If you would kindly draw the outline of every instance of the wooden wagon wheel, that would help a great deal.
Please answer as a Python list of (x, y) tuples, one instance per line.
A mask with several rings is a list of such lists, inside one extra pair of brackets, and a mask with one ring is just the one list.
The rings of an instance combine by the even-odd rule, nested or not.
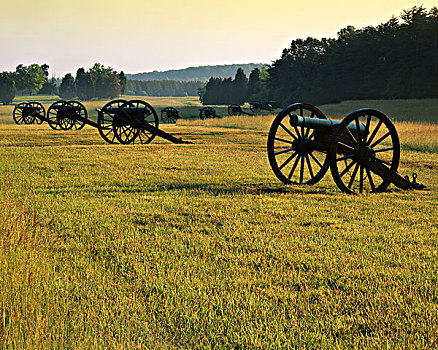
[(124, 103), (119, 107), (114, 117), (113, 126), (114, 133), (118, 141), (123, 144), (127, 144), (137, 142), (142, 143), (150, 143), (156, 135), (154, 132), (147, 130), (147, 127), (158, 128), (159, 122), (158, 116), (154, 108), (146, 102), (141, 100), (132, 100)]
[(230, 116), (235, 115), (240, 116), (242, 114), (242, 110), (240, 106), (236, 104), (233, 104), (228, 106), (228, 115)]
[(68, 102), (65, 101), (60, 104), (54, 107), (57, 111), (56, 116), (57, 126), (62, 130), (68, 130), (72, 129), (76, 121), (74, 117), (74, 113)]
[(109, 102), (102, 108), (100, 113), (98, 113), (98, 117), (97, 121), (99, 133), (104, 140), (110, 144), (114, 144), (118, 143), (117, 139), (114, 132), (113, 126), (113, 122), (114, 116), (118, 110), (120, 106), (127, 102), (126, 100), (122, 99), (117, 99)]
[(59, 130), (62, 128), (61, 127), (58, 123), (58, 112), (61, 107), (67, 102), (63, 100), (62, 100), (52, 103), (49, 107), (47, 111), (47, 116), (46, 118), (48, 122), (50, 127), (55, 130)]
[(204, 120), (205, 119), (209, 118), (213, 118), (216, 116), (216, 112), (215, 112), (214, 108), (210, 107), (205, 107), (201, 109), (200, 110), (200, 119)]
[(307, 104), (298, 103), (289, 106), (279, 113), (272, 123), (268, 136), (267, 147), (268, 157), (271, 168), (280, 181), (286, 184), (304, 184), (311, 185), (316, 183), (324, 176), (328, 169), (327, 149), (322, 146), (315, 138), (315, 130), (310, 128), (291, 126), (290, 119), (293, 115), (297, 115), (312, 118), (326, 119), (326, 117), (318, 108)]
[(29, 120), (29, 124), (31, 124), (35, 123), (40, 124), (44, 121), (45, 115), (45, 109), (43, 105), (41, 103), (37, 102), (32, 102), (28, 103), (28, 109), (29, 107), (32, 115), (32, 121)]
[(20, 124), (19, 125), (24, 123), (24, 115), (28, 112), (25, 112), (25, 109), (28, 104), (27, 102), (22, 102), (15, 106), (14, 110), (13, 111), (13, 119), (16, 124)]
[[(399, 165), (400, 153), (400, 145), (397, 132), (393, 124), (387, 116), (377, 110), (369, 109), (361, 109), (349, 114), (340, 124), (334, 134), (330, 145), (329, 156), (330, 167), (333, 178), (338, 187), (345, 193), (354, 194), (368, 192), (382, 192), (388, 187)], [(353, 132), (346, 127), (349, 123), (355, 123), (358, 131)], [(361, 132), (360, 125), (365, 125), (365, 130)]]
[(171, 107), (165, 107), (161, 112), (161, 119), (163, 123), (168, 124), (172, 124), (176, 123), (176, 120), (180, 118), (179, 115), (178, 111), (175, 108)]
[(87, 110), (83, 104), (77, 101), (68, 101), (68, 104), (67, 108), (69, 108), (71, 113), (70, 116), (74, 122), (72, 126), (72, 128), (78, 130), (82, 129), (85, 125), (88, 118), (88, 115)]

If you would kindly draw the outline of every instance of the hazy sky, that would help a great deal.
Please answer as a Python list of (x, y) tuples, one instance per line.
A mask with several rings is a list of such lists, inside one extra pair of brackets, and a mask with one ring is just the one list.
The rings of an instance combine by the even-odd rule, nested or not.
[(421, 4), (428, 9), (438, 5), (437, 0), (355, 0), (306, 0), (302, 1), (284, 0), (169, 0), (0, 0), (0, 71), (13, 71), (18, 64), (49, 63), (51, 73), (61, 78), (67, 72), (75, 74), (78, 67), (90, 68), (96, 61), (126, 73), (185, 68), (190, 66), (241, 63), (269, 63), (279, 57), (282, 51), (293, 39), (311, 37), (335, 37), (337, 32), (348, 25), (360, 28), (385, 22), (393, 15), (397, 16), (404, 10)]

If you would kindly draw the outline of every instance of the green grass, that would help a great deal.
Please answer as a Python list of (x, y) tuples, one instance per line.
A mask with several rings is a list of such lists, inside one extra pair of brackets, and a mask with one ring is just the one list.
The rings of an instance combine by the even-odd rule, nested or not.
[[(438, 208), (438, 125), (396, 122), (402, 145), (400, 171), (403, 175), (418, 172), (418, 180), (428, 185), (429, 191), (401, 191), (391, 186), (389, 192), (373, 195), (345, 196), (337, 189), (328, 173), (318, 185), (310, 187), (284, 186), (278, 182), (268, 166), (265, 143), (272, 116), (180, 121), (162, 128), (195, 143), (191, 145), (176, 145), (157, 139), (150, 145), (109, 145), (104, 143), (94, 128), (86, 127), (81, 131), (54, 132), (45, 125), (33, 126), (6, 124), (10, 107), (0, 107), (0, 349), (67, 348), (157, 349), (206, 348), (231, 349), (304, 348), (436, 348), (438, 336), (438, 228)], [(153, 106), (187, 104), (188, 100), (153, 100)], [(102, 106), (105, 101), (92, 101), (86, 107)]]

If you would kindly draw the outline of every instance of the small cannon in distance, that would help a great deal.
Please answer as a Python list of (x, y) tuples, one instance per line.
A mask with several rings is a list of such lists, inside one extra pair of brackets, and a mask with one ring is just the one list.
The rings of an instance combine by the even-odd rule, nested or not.
[(263, 101), (259, 102), (255, 101), (256, 102), (249, 102), (250, 106), (250, 110), (254, 113), (257, 113), (261, 111), (261, 110), (265, 110), (269, 112), (271, 112), (276, 109), (281, 108), (283, 108), (275, 101)]
[(202, 120), (210, 118), (222, 118), (221, 116), (217, 115), (215, 109), (212, 107), (204, 107), (200, 109), (200, 113), (199, 116)]
[(132, 100), (128, 101), (120, 100), (113, 100), (105, 105), (102, 109), (96, 109), (98, 113), (98, 119), (99, 131), (104, 139), (110, 143), (115, 143), (115, 139), (122, 144), (126, 144), (138, 142), (141, 143), (149, 143), (157, 136), (165, 139), (173, 143), (180, 144), (189, 144), (189, 142), (176, 137), (158, 128), (159, 123), (158, 116), (154, 108), (146, 102), (141, 100)]
[(416, 175), (413, 182), (397, 173), (400, 157), (400, 145), (398, 135), (394, 125), (387, 116), (377, 110), (369, 109), (360, 109), (351, 113), (341, 121), (329, 120), (318, 108), (307, 104), (298, 103), (289, 106), (279, 113), (272, 123), (268, 136), (267, 147), (268, 158), (271, 168), (279, 180), (286, 184), (303, 184), (312, 185), (320, 181), (330, 167), (333, 179), (341, 191), (351, 194), (370, 192), (375, 193), (384, 191), (391, 183), (402, 189), (424, 189), (425, 186), (416, 182)]
[(176, 123), (176, 120), (181, 118), (179, 115), (179, 114), (178, 110), (173, 107), (167, 107), (161, 110), (161, 119), (163, 123), (168, 124), (172, 124)]
[(16, 124), (35, 124), (33, 123), (41, 124), (44, 120), (46, 113), (44, 106), (38, 102), (24, 102), (15, 106), (13, 112), (13, 119)]
[(230, 116), (235, 115), (239, 116), (243, 114), (250, 116), (253, 116), (254, 114), (249, 113), (243, 110), (239, 105), (235, 104), (232, 104), (228, 106), (228, 115)]

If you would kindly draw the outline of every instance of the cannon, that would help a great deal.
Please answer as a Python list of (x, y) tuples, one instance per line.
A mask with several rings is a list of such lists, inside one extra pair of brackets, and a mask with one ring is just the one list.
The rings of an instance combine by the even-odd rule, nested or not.
[(239, 116), (243, 114), (245, 115), (252, 116), (254, 115), (250, 113), (249, 113), (242, 109), (239, 105), (235, 104), (232, 104), (228, 106), (228, 112), (229, 116), (235, 115)]
[(45, 119), (48, 123), (51, 128), (55, 130), (68, 130), (72, 129), (79, 130), (83, 128), (87, 124), (89, 124), (88, 116), (88, 112), (83, 104), (77, 101), (67, 101), (61, 100), (55, 102), (50, 105), (47, 111), (47, 115)]
[(270, 112), (271, 112), (276, 109), (281, 108), (283, 108), (275, 101), (263, 101), (261, 102), (249, 102), (250, 106), (250, 110), (254, 113), (257, 113), (261, 111), (262, 110), (266, 110)]
[(165, 139), (173, 143), (180, 144), (186, 144), (190, 143), (174, 136), (158, 128), (159, 123), (158, 116), (154, 108), (146, 102), (141, 100), (133, 100), (129, 101), (121, 100), (113, 100), (105, 105), (102, 109), (96, 109), (98, 113), (98, 119), (97, 124), (101, 135), (108, 143), (115, 143), (115, 140), (123, 144), (128, 144), (137, 142), (142, 143), (149, 143), (157, 136)]
[(179, 112), (173, 107), (167, 107), (161, 110), (161, 119), (163, 123), (168, 124), (172, 124), (176, 123), (176, 120), (182, 118), (179, 116)]
[(13, 119), (16, 124), (31, 124), (35, 123), (40, 124), (42, 123), (46, 115), (45, 108), (41, 103), (37, 102), (24, 102), (15, 106), (13, 112)]
[(327, 119), (325, 115), (316, 107), (308, 104), (298, 103), (287, 107), (276, 116), (270, 128), (267, 143), (268, 160), (273, 171), (279, 180), (286, 184), (301, 184), (312, 185), (320, 181), (330, 168), (333, 179), (341, 191), (350, 194), (354, 194), (370, 192), (375, 193), (384, 191), (391, 183), (402, 189), (423, 189), (427, 187), (416, 182), (416, 174), (413, 175), (413, 181), (409, 181), (409, 177), (403, 177), (397, 173), (400, 157), (400, 144), (398, 135), (394, 125), (386, 115), (374, 109), (360, 109), (351, 113), (341, 121)]
[(200, 109), (200, 115), (199, 113), (200, 119), (217, 118), (221, 118), (221, 116), (217, 115), (215, 109), (211, 107), (204, 107)]

